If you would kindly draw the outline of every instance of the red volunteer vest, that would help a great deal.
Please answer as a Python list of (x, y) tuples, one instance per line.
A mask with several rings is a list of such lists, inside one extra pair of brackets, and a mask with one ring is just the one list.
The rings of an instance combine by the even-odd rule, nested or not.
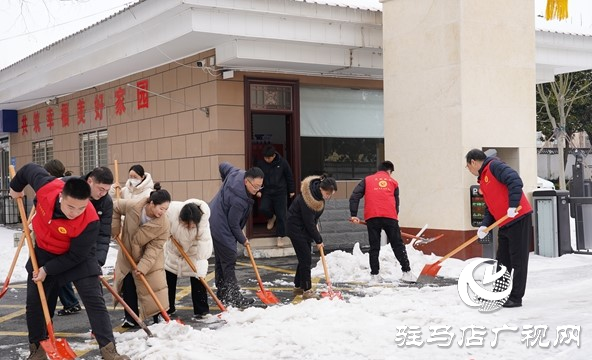
[(364, 217), (367, 219), (378, 217), (383, 217), (398, 220), (398, 216), (396, 208), (396, 201), (394, 193), (398, 186), (397, 181), (392, 178), (386, 171), (380, 171), (365, 178), (365, 190)]
[[(509, 192), (507, 186), (500, 182), (491, 174), (490, 167), (491, 162), (489, 162), (482, 171), (479, 180), (480, 190), (482, 193), (488, 209), (496, 221), (507, 214), (507, 210), (509, 206)], [(514, 220), (531, 212), (532, 210), (531, 206), (523, 192), (520, 202), (521, 209), (518, 212), (520, 213), (514, 218), (509, 218), (499, 225), (501, 227)]]
[(36, 236), (36, 242), (38, 247), (53, 254), (60, 255), (66, 253), (69, 249), (71, 239), (80, 235), (90, 222), (97, 221), (98, 217), (94, 208), (90, 202), (83, 213), (74, 219), (61, 218), (57, 219), (52, 219), (55, 203), (65, 184), (65, 182), (59, 179), (55, 179), (40, 188), (36, 194), (37, 200), (36, 213), (32, 221), (33, 228)]

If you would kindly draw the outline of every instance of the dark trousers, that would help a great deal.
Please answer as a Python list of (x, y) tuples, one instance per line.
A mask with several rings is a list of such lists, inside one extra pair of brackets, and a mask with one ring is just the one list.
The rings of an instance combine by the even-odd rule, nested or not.
[[(135, 282), (131, 273), (128, 273), (125, 277), (123, 281), (122, 290), (122, 297), (125, 302), (129, 307), (136, 315), (139, 313), (138, 298)], [(136, 321), (133, 318), (125, 309), (124, 312), (125, 321), (126, 320), (137, 325)]]
[(213, 241), (215, 257), (215, 283), (217, 290), (217, 296), (221, 301), (228, 302), (241, 297), (240, 290), (236, 276), (235, 270), (237, 257), (237, 249), (232, 249), (220, 244), (215, 240)]
[(79, 301), (75, 294), (71, 281), (62, 286), (59, 291), (58, 296), (60, 301), (65, 309), (70, 308), (74, 306), (79, 304)]
[(312, 260), (311, 251), (311, 246), (312, 242), (298, 236), (290, 236), (290, 239), (294, 248), (298, 261), (294, 282), (295, 287), (303, 289), (304, 291), (311, 289), (312, 285), (311, 278), (311, 264)]
[(496, 257), (499, 263), (505, 266), (509, 271), (514, 270), (513, 279), (513, 286), (509, 297), (512, 301), (521, 302), (525, 292), (527, 277), (529, 253), (529, 241), (531, 237), (532, 225), (532, 216), (528, 214), (511, 224), (500, 228), (498, 232), (498, 248)]
[[(136, 315), (139, 315), (139, 310), (137, 290), (133, 276), (131, 272), (124, 277), (122, 288), (122, 298), (125, 302)], [(129, 322), (138, 325), (136, 321), (133, 318), (131, 314), (124, 309), (124, 318)], [(155, 323), (158, 322), (158, 318), (159, 314), (153, 315), (153, 320)]]
[[(194, 277), (190, 277), (191, 293), (194, 315), (203, 315), (209, 313), (209, 308), (206, 288), (198, 278)], [(175, 303), (177, 280), (178, 276), (171, 272), (165, 270), (168, 289), (168, 295), (170, 307), (168, 312), (172, 312), (176, 310)]]
[(287, 194), (283, 192), (276, 194), (263, 194), (261, 200), (259, 211), (261, 211), (267, 219), (271, 219), (275, 214), (276, 218), (276, 236), (281, 237), (286, 236), (286, 224), (287, 202)]
[(369, 258), (371, 274), (375, 275), (379, 273), (380, 267), (379, 262), (380, 244), (380, 240), (381, 231), (384, 230), (395, 256), (401, 265), (402, 272), (406, 272), (411, 270), (405, 246), (402, 240), (398, 220), (381, 217), (377, 217), (375, 218), (371, 218), (366, 221), (370, 247)]
[[(114, 338), (109, 314), (107, 310), (98, 276), (91, 276), (74, 281), (77, 291), (84, 306), (88, 317), (91, 328), (100, 347), (105, 347), (109, 342), (114, 342)], [(27, 283), (26, 317), (30, 343), (37, 343), (48, 338), (44, 316), (37, 286), (32, 280), (32, 274), (29, 273)], [(43, 283), (47, 299), (50, 314), (53, 316), (57, 302), (59, 288), (61, 285), (56, 276), (48, 276)]]

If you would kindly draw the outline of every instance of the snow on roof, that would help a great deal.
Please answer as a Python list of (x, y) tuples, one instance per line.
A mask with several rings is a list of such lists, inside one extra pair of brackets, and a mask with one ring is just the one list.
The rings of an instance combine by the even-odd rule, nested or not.
[(294, 0), (298, 2), (313, 3), (323, 5), (335, 6), (340, 7), (347, 7), (357, 9), (375, 11), (382, 11), (382, 3), (378, 0)]

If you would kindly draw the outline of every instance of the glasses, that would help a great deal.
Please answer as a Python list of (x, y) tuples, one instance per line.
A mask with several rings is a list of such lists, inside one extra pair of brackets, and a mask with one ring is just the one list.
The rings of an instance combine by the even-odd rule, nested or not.
[(262, 185), (260, 186), (256, 185), (247, 178), (246, 180), (248, 181), (253, 188), (254, 190), (259, 191), (263, 189), (265, 187)]

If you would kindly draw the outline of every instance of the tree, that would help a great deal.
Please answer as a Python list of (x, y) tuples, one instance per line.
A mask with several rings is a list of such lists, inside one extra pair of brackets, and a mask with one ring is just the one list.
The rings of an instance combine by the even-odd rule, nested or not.
[[(565, 167), (569, 146), (568, 141), (575, 132), (582, 131), (592, 134), (592, 99), (588, 90), (592, 84), (592, 71), (581, 71), (583, 72), (570, 73), (557, 75), (554, 82), (536, 85), (537, 91), (537, 129), (548, 137), (553, 137), (557, 140), (560, 163), (559, 183), (560, 189), (566, 190), (565, 173)], [(567, 145), (568, 151), (563, 151)]]

